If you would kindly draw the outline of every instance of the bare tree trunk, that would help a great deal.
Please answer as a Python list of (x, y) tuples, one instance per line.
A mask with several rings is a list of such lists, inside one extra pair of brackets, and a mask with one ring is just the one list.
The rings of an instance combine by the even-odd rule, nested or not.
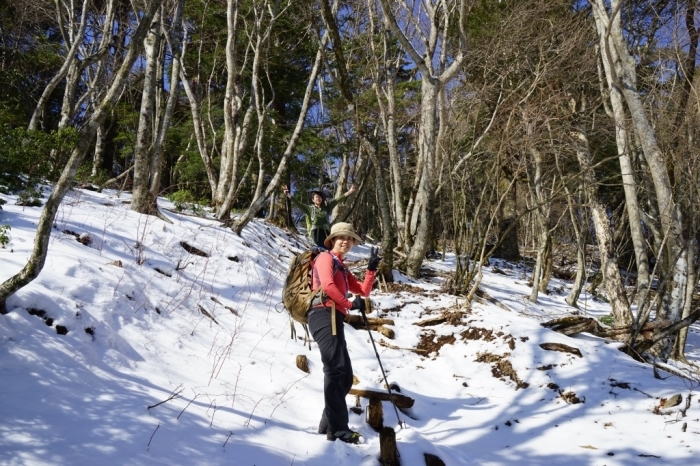
[(383, 252), (382, 262), (379, 271), (387, 282), (393, 282), (393, 261), (394, 235), (391, 227), (392, 223), (390, 203), (386, 188), (387, 188), (379, 157), (374, 147), (365, 147), (374, 166), (375, 178), (375, 188), (377, 197), (379, 204), (380, 217), (382, 228), (382, 234), (381, 249)]
[(202, 159), (211, 191), (211, 198), (215, 200), (218, 183), (218, 177), (206, 141), (206, 134), (202, 117), (200, 101), (191, 86), (183, 66), (180, 77), (182, 84), (189, 101), (193, 124), (194, 132), (199, 154)]
[(599, 200), (597, 183), (594, 177), (587, 137), (581, 128), (573, 128), (572, 135), (575, 139), (577, 156), (582, 173), (582, 178), (586, 195), (592, 214), (600, 255), (601, 267), (607, 292), (616, 326), (630, 326), (633, 320), (631, 310), (624, 289), (615, 253), (609, 219), (606, 214), (604, 206)]
[[(433, 222), (433, 203), (436, 186), (437, 153), (436, 142), (438, 99), (440, 89), (445, 87), (457, 74), (464, 62), (467, 42), (467, 30), (466, 26), (470, 7), (467, 0), (460, 0), (450, 12), (443, 3), (422, 2), (423, 13), (428, 19), (426, 23), (427, 32), (422, 31), (416, 40), (422, 40), (423, 52), (419, 53), (401, 28), (405, 23), (398, 22), (393, 8), (410, 15), (414, 14), (413, 7), (404, 2), (396, 2), (392, 4), (387, 0), (379, 0), (386, 24), (393, 32), (403, 49), (409, 56), (420, 72), (421, 76), (421, 116), (419, 134), (419, 149), (420, 181), (412, 214), (410, 230), (413, 235), (412, 245), (406, 260), (406, 268), (408, 276), (419, 277), (421, 265), (430, 244)], [(453, 55), (453, 60), (447, 67), (444, 57), (447, 35), (444, 29), (450, 26), (449, 18), (454, 14), (458, 16), (457, 24), (458, 40), (457, 53)]]
[(577, 267), (575, 280), (571, 290), (565, 299), (566, 303), (573, 307), (579, 308), (577, 302), (584, 285), (587, 275), (586, 270), (585, 237), (583, 232), (579, 225), (579, 220), (576, 213), (578, 209), (575, 207), (574, 198), (565, 183), (564, 187), (566, 193), (570, 216), (576, 240), (577, 252)]
[[(620, 73), (612, 79), (612, 85), (623, 93), (634, 129), (652, 178), (662, 232), (666, 241), (663, 261), (664, 267), (664, 275), (669, 275), (661, 292), (661, 308), (657, 312), (657, 318), (664, 318), (677, 323), (681, 318), (689, 269), (687, 250), (685, 248), (686, 243), (683, 238), (683, 223), (679, 204), (674, 201), (671, 182), (666, 165), (653, 128), (645, 111), (640, 94), (636, 86), (635, 60), (630, 54), (622, 31), (620, 15), (621, 0), (611, 0), (611, 14), (607, 10), (603, 0), (595, 0), (593, 11), (599, 36), (607, 39), (604, 44), (605, 59), (619, 66)], [(665, 360), (670, 355), (674, 344), (674, 335), (670, 335), (663, 340), (658, 350), (658, 356)]]
[(224, 119), (225, 129), (221, 152), (221, 168), (219, 174), (219, 181), (214, 200), (214, 205), (221, 206), (224, 202), (230, 184), (235, 181), (234, 166), (234, 155), (235, 127), (234, 118), (240, 108), (240, 101), (235, 94), (238, 75), (238, 66), (236, 62), (237, 54), (238, 10), (238, 0), (227, 0), (227, 32), (226, 57), (227, 81), (224, 99)]
[(320, 43), (304, 96), (300, 113), (294, 130), (285, 150), (275, 173), (263, 194), (253, 201), (247, 210), (239, 217), (235, 221), (232, 227), (233, 231), (240, 235), (242, 230), (262, 207), (271, 194), (281, 186), (282, 179), (285, 174), (289, 160), (299, 140), (308, 112), (315, 82), (318, 76), (321, 66), (323, 55), (323, 51), (327, 44), (327, 36), (324, 36)]
[(420, 268), (430, 245), (433, 222), (434, 189), (433, 176), (435, 172), (435, 154), (437, 121), (436, 116), (437, 96), (439, 91), (437, 83), (430, 75), (422, 79), (421, 94), (421, 114), (419, 132), (419, 150), (420, 156), (423, 160), (422, 172), (412, 216), (411, 231), (413, 238), (413, 242), (406, 260), (406, 270), (408, 275), (416, 278), (420, 276)]
[[(398, 247), (403, 249), (404, 243), (405, 219), (403, 192), (403, 179), (397, 144), (395, 114), (396, 110), (395, 97), (395, 86), (396, 71), (400, 65), (401, 57), (390, 57), (387, 40), (388, 32), (387, 27), (385, 23), (381, 33), (382, 48), (381, 61), (377, 60), (373, 72), (374, 82), (373, 87), (375, 91), (389, 156), (389, 164), (390, 168), (389, 177), (391, 192), (391, 213), (396, 226), (396, 231), (398, 239)], [(371, 5), (367, 5), (373, 30), (375, 19)], [(370, 41), (375, 57), (379, 56), (376, 50), (375, 41)], [(384, 82), (384, 87), (380, 89), (379, 82)], [(383, 79), (380, 79), (380, 73), (383, 73)]]
[(69, 126), (73, 117), (76, 99), (77, 89), (79, 83), (81, 68), (77, 60), (74, 60), (69, 68), (66, 78), (66, 82), (61, 111), (61, 117), (59, 121), (58, 128), (61, 129)]
[(92, 178), (98, 175), (99, 169), (103, 162), (104, 158), (106, 142), (106, 133), (107, 131), (102, 124), (97, 130), (96, 134), (95, 153), (94, 151), (93, 164), (91, 174)]
[(623, 101), (623, 97), (619, 89), (613, 85), (613, 78), (617, 73), (610, 61), (605, 59), (605, 37), (603, 34), (600, 41), (601, 59), (605, 73), (612, 110), (610, 115), (615, 123), (615, 132), (618, 155), (629, 221), (631, 238), (635, 255), (637, 278), (638, 302), (644, 302), (649, 289), (650, 281), (649, 263), (645, 239), (643, 233), (634, 170), (630, 153), (629, 137), (627, 133)]
[(65, 194), (70, 187), (77, 171), (92, 143), (96, 134), (97, 130), (104, 121), (112, 107), (116, 104), (126, 83), (134, 63), (141, 49), (141, 45), (148, 30), (155, 13), (160, 7), (163, 0), (151, 0), (147, 5), (141, 17), (141, 21), (131, 37), (130, 47), (119, 69), (115, 73), (107, 91), (99, 104), (80, 130), (78, 134), (78, 141), (53, 191), (45, 205), (39, 220), (32, 253), (23, 269), (0, 285), (0, 315), (8, 312), (6, 305), (7, 299), (18, 290), (35, 279), (41, 271), (45, 263), (50, 236), (56, 213)]
[[(690, 315), (692, 311), (693, 296), (697, 284), (700, 264), (696, 267), (689, 267), (689, 271), (688, 280), (686, 286), (686, 294), (681, 319), (685, 319)], [(679, 331), (671, 357), (677, 360), (685, 361), (685, 349), (688, 332), (688, 327), (683, 327)], [(698, 253), (698, 248), (694, 239), (689, 239), (687, 247), (689, 258), (695, 258)]]
[[(531, 191), (531, 196), (536, 207), (533, 212), (536, 219), (538, 233), (538, 250), (536, 264), (533, 271), (532, 286), (532, 290), (529, 299), (533, 302), (538, 302), (538, 295), (540, 291), (543, 291), (541, 281), (545, 277), (546, 265), (551, 239), (549, 220), (551, 207), (550, 202), (547, 198), (544, 192), (543, 181), (543, 160), (541, 152), (535, 147), (530, 147), (530, 153), (532, 154), (534, 162), (534, 173), (529, 175)], [(527, 115), (525, 115), (525, 124), (527, 128), (527, 133), (530, 138), (533, 132), (532, 125)]]
[[(83, 0), (82, 10), (80, 14), (80, 22), (76, 35), (70, 35), (69, 39), (64, 32), (64, 40), (66, 40), (66, 45), (69, 49), (62, 65), (58, 72), (51, 80), (42, 93), (32, 115), (28, 128), (30, 130), (38, 130), (40, 126), (40, 119), (51, 95), (56, 86), (64, 79), (70, 70), (75, 64), (80, 46), (83, 42), (87, 21), (87, 10), (91, 2), (87, 0)], [(57, 14), (60, 22), (62, 17), (59, 2), (56, 0)], [(69, 19), (73, 19), (78, 13), (71, 8), (68, 12)]]
[(144, 47), (146, 63), (138, 127), (134, 152), (134, 163), (133, 194), (130, 206), (132, 210), (144, 214), (153, 214), (157, 211), (156, 200), (149, 188), (149, 181), (151, 173), (151, 152), (153, 148), (152, 130), (155, 113), (155, 98), (157, 79), (156, 81), (158, 61), (157, 54), (160, 48), (161, 14), (157, 13), (153, 21), (149, 32), (144, 41)]
[(182, 17), (185, 0), (178, 0), (172, 22), (172, 30), (170, 34), (164, 31), (163, 34), (170, 49), (172, 57), (170, 78), (169, 82), (170, 90), (164, 113), (159, 122), (158, 128), (152, 153), (151, 166), (151, 180), (150, 191), (153, 198), (157, 198), (160, 192), (160, 188), (162, 175), (163, 154), (167, 141), (167, 135), (170, 128), (174, 111), (177, 104), (179, 93), (179, 79), (181, 67), (182, 48), (181, 45), (182, 23)]

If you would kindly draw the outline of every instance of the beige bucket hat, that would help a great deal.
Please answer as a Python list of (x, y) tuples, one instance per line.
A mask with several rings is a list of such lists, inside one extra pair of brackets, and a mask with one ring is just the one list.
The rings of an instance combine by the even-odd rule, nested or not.
[(354, 230), (351, 224), (343, 222), (340, 222), (333, 225), (331, 229), (330, 233), (324, 242), (324, 244), (328, 250), (332, 249), (332, 239), (339, 236), (349, 236), (353, 238), (355, 244), (359, 244), (363, 241), (361, 239)]

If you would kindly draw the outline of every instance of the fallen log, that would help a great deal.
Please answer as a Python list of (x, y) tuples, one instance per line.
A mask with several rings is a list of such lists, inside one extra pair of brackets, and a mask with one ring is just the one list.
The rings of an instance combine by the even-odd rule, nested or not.
[(442, 324), (447, 322), (447, 316), (443, 314), (442, 316), (430, 318), (417, 322), (414, 323), (414, 325), (421, 327), (433, 326)]
[(379, 340), (379, 345), (392, 349), (397, 350), (403, 350), (410, 351), (414, 352), (418, 354), (422, 354), (429, 353), (429, 351), (424, 349), (399, 347), (388, 343), (382, 340)]
[(580, 350), (574, 347), (559, 343), (543, 343), (539, 345), (542, 349), (554, 351), (565, 352), (573, 354), (579, 356), (577, 357), (582, 357)]
[(391, 401), (392, 397), (396, 407), (406, 409), (410, 408), (415, 404), (415, 400), (404, 395), (392, 393), (390, 398), (389, 392), (384, 392), (372, 390), (364, 390), (351, 388), (349, 394), (359, 396), (370, 400), (374, 398), (383, 401)]
[[(361, 315), (348, 314), (345, 318), (345, 322), (358, 329), (358, 327), (362, 328), (366, 328), (364, 320)], [(378, 318), (367, 318), (370, 327), (374, 326), (387, 325), (393, 325), (395, 324), (394, 320), (390, 319)]]
[[(620, 341), (627, 341), (631, 337), (633, 330), (632, 326), (624, 327), (616, 327), (610, 328), (602, 326), (597, 319), (581, 316), (568, 316), (541, 323), (540, 325), (565, 335), (570, 336), (585, 332), (603, 338), (609, 338)], [(637, 339), (637, 343), (644, 340), (651, 340), (655, 332), (668, 325), (668, 321), (661, 320), (646, 323), (639, 332)]]
[(597, 319), (581, 316), (568, 316), (561, 318), (552, 320), (547, 322), (541, 323), (541, 326), (551, 329), (559, 333), (569, 336), (584, 332), (591, 333), (597, 335), (605, 331), (604, 329)]
[(506, 311), (511, 312), (513, 311), (508, 307), (479, 288), (478, 287), (475, 293), (475, 297), (479, 299), (476, 300), (482, 303), (482, 304), (486, 304), (486, 302), (493, 304)]
[(387, 327), (382, 326), (378, 326), (375, 331), (377, 331), (387, 338), (392, 339), (396, 338), (395, 337), (395, 331)]

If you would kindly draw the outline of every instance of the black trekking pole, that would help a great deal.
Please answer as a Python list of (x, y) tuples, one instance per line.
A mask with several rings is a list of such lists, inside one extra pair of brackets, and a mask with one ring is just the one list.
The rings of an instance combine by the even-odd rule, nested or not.
[[(394, 396), (392, 392), (384, 370), (373, 338), (371, 332), (368, 320), (364, 310), (360, 309), (362, 315), (376, 356), (389, 394), (390, 400), (394, 408), (397, 417), (398, 423), (401, 428), (405, 428), (405, 423), (400, 418), (397, 407), (394, 401)], [(369, 298), (364, 298), (367, 309), (371, 309), (370, 305), (371, 306)]]

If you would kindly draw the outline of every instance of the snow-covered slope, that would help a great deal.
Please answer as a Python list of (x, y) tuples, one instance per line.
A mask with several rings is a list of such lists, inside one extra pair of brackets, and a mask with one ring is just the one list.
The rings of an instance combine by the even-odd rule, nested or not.
[[(291, 255), (305, 247), (303, 240), (256, 220), (239, 237), (214, 221), (165, 212), (173, 224), (129, 211), (125, 196), (77, 190), (70, 192), (57, 216), (46, 265), (39, 278), (7, 301), (11, 312), (0, 318), (0, 464), (199, 465), (376, 465), (379, 452), (378, 435), (364, 421), (364, 416), (351, 414), (351, 423), (366, 439), (359, 447), (329, 441), (315, 432), (322, 408), (323, 369), (317, 349), (308, 350), (300, 340), (290, 340), (289, 320), (281, 305), (281, 284)], [(655, 379), (650, 366), (638, 363), (617, 350), (615, 345), (590, 336), (571, 339), (540, 327), (541, 320), (571, 312), (556, 292), (533, 304), (524, 298), (529, 292), (522, 268), (498, 263), (505, 275), (487, 270), (482, 289), (512, 310), (508, 312), (483, 300), (467, 308), (461, 299), (440, 293), (437, 284), (411, 282), (396, 274), (404, 283), (372, 294), (376, 314), (395, 320), (393, 341), (373, 332), (389, 381), (400, 384), (402, 394), (415, 399), (414, 408), (400, 415), (406, 426), (399, 429), (392, 406), (384, 403), (385, 424), (396, 428), (402, 465), (424, 465), (423, 453), (434, 453), (447, 464), (692, 464), (697, 462), (700, 437), (700, 406), (695, 391), (698, 384), (661, 372), (663, 379)], [(40, 209), (15, 206), (13, 196), (2, 196), (8, 203), (0, 214), (0, 224), (11, 224), (12, 244), (0, 252), (0, 281), (21, 270), (30, 252)], [(383, 389), (382, 376), (367, 332), (347, 327), (347, 339), (359, 388)], [(661, 400), (680, 392), (685, 401), (666, 415), (652, 413)], [(578, 347), (583, 357), (541, 349), (546, 341)], [(604, 304), (585, 296), (581, 310), (595, 316), (609, 313)], [(700, 360), (700, 340), (694, 327), (689, 338), (690, 359)], [(301, 372), (294, 364), (298, 353), (309, 357), (311, 374)], [(421, 327), (414, 324), (448, 312), (448, 322)], [(354, 248), (349, 261), (368, 257), (368, 245)], [(453, 262), (432, 262), (431, 267), (448, 271)], [(684, 418), (679, 412), (691, 392), (694, 396)]]

